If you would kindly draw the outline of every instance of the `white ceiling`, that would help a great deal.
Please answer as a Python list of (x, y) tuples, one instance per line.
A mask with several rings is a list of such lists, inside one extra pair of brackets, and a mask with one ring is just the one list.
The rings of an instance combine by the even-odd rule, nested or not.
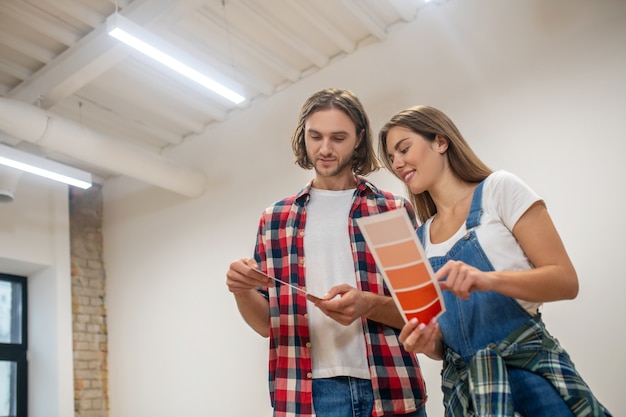
[[(94, 145), (109, 141), (123, 154), (127, 147), (159, 156), (163, 149), (180, 145), (188, 135), (199, 135), (210, 125), (225, 121), (235, 112), (244, 111), (264, 97), (268, 97), (365, 46), (374, 42), (384, 42), (391, 27), (413, 21), (422, 7), (434, 7), (442, 1), (425, 4), (424, 0), (31, 0), (1, 0), (0, 5), (0, 96), (10, 103), (23, 102), (54, 118), (74, 123), (97, 136), (98, 142), (81, 142), (81, 135), (66, 135), (61, 146), (59, 141), (38, 141), (30, 137), (19, 137), (13, 131), (29, 127), (29, 117), (0, 116), (0, 142), (51, 158), (90, 171), (103, 180), (116, 175), (133, 176), (133, 170), (126, 170), (111, 157), (100, 156)], [(212, 74), (216, 71), (231, 81), (247, 99), (243, 104), (236, 106), (132, 50), (109, 36), (106, 29), (106, 19), (117, 11), (123, 16), (140, 25), (201, 63), (201, 71)]]

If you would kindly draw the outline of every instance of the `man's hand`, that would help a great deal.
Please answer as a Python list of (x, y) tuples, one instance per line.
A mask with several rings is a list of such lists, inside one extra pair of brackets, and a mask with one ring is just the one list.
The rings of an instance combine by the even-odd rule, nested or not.
[(227, 277), (226, 283), (230, 292), (236, 294), (246, 292), (259, 286), (274, 286), (273, 281), (269, 278), (254, 272), (258, 270), (258, 264), (251, 258), (242, 258), (231, 263), (226, 275)]
[(371, 307), (371, 303), (369, 297), (363, 292), (346, 284), (341, 284), (331, 288), (322, 300), (315, 303), (317, 307), (321, 310), (328, 316), (343, 325), (347, 326), (367, 313)]

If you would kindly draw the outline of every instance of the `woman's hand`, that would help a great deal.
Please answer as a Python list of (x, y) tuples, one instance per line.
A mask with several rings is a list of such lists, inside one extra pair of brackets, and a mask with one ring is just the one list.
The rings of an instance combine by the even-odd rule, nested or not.
[(490, 271), (484, 272), (459, 261), (449, 261), (434, 275), (439, 280), (441, 289), (450, 291), (460, 298), (467, 299), (472, 291), (494, 291), (507, 296), (526, 301), (539, 303), (576, 298), (579, 288), (577, 274), (549, 215), (543, 202), (539, 201), (530, 207), (520, 218), (513, 228), (513, 234), (532, 266), (530, 269)]
[(399, 340), (407, 351), (415, 353), (422, 353), (433, 359), (443, 360), (443, 348), (442, 337), (436, 317), (427, 325), (423, 323), (419, 323), (417, 319), (413, 318), (404, 325), (399, 336)]
[(441, 268), (437, 272), (435, 276), (439, 281), (441, 290), (447, 290), (452, 292), (458, 297), (462, 299), (469, 299), (471, 291), (487, 291), (492, 290), (492, 283), (488, 273), (482, 271), (461, 261), (450, 260)]

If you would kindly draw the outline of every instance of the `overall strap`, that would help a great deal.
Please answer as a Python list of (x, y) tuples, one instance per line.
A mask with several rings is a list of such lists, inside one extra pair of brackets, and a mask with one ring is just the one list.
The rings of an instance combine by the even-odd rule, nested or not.
[[(479, 225), (482, 212), (482, 193), (485, 180), (484, 180), (479, 183), (474, 192), (470, 209), (468, 215), (466, 219), (466, 228), (468, 231), (475, 227)], [(425, 238), (424, 234), (425, 228), (423, 224), (418, 227), (417, 231), (418, 237), (423, 246), (425, 244)]]
[(417, 231), (418, 237), (423, 247), (424, 245), (425, 247), (424, 232), (424, 228), (425, 230), (424, 224), (422, 224), (418, 227)]
[(483, 187), (485, 180), (482, 180), (479, 184), (475, 189), (471, 205), (466, 221), (466, 228), (468, 231), (474, 228), (480, 224), (480, 218), (482, 214), (482, 195)]

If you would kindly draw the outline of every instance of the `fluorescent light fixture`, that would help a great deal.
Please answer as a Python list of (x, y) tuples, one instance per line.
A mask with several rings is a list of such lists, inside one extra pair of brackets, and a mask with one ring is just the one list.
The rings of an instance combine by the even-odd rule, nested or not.
[(84, 189), (92, 187), (92, 177), (90, 173), (44, 158), (33, 155), (5, 145), (0, 145), (0, 164), (4, 165), (74, 186)]
[(175, 48), (146, 30), (142, 27), (116, 13), (107, 18), (107, 28), (109, 35), (116, 38), (126, 44), (194, 81), (234, 103), (239, 104), (245, 100), (244, 97), (220, 83), (196, 70), (162, 50), (167, 49), (175, 52)]

